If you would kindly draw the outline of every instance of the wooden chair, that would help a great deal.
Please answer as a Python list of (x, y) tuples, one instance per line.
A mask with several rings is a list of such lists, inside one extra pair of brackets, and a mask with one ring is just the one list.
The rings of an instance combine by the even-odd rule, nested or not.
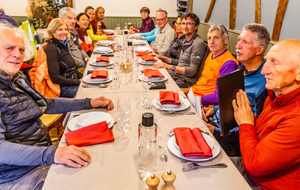
[(50, 132), (51, 129), (56, 128), (56, 135), (53, 135), (56, 137), (60, 139), (64, 131), (65, 130), (60, 130), (65, 128), (64, 127), (62, 124), (66, 115), (65, 113), (63, 114), (43, 114), (40, 118), (41, 120), (44, 124), (49, 132)]

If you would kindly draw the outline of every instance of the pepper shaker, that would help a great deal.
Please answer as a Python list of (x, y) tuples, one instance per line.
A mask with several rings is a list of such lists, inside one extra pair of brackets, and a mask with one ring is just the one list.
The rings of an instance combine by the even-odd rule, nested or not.
[(157, 190), (157, 188), (160, 182), (159, 178), (156, 176), (154, 175), (156, 174), (151, 174), (150, 176), (146, 178), (146, 183), (148, 186), (148, 190)]
[(162, 188), (162, 190), (176, 190), (176, 189), (173, 184), (176, 178), (176, 176), (172, 171), (168, 170), (167, 172), (163, 173), (162, 178), (164, 180), (165, 184)]

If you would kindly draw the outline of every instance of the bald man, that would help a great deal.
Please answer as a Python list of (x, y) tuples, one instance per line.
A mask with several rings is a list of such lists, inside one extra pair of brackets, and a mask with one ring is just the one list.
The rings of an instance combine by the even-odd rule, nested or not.
[(245, 92), (241, 90), (237, 93), (236, 100), (233, 101), (234, 112), (235, 118), (239, 126), (240, 144), (244, 168), (247, 174), (254, 183), (261, 189), (300, 189), (300, 118), (300, 41), (296, 40), (283, 40), (272, 47), (269, 51), (266, 57), (266, 62), (261, 72), (266, 77), (266, 87), (268, 90), (268, 97), (265, 102), (263, 110), (259, 118), (255, 117), (251, 110), (249, 101)]

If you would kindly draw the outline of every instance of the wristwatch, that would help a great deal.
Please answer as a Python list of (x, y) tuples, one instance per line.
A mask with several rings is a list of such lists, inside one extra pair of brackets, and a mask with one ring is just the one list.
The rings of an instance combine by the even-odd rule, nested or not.
[(171, 69), (173, 71), (175, 71), (176, 67), (174, 64)]

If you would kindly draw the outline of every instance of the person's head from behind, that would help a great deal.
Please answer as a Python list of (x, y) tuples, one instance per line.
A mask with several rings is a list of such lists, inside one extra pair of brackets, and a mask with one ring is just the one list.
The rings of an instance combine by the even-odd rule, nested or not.
[(275, 44), (268, 52), (265, 58), (266, 62), (261, 72), (266, 78), (266, 87), (268, 90), (272, 90), (275, 94), (277, 96), (288, 93), (300, 87), (300, 41), (298, 40), (284, 40)]
[(207, 36), (208, 46), (210, 50), (211, 51), (213, 52), (215, 56), (219, 55), (223, 52), (224, 52), (227, 47), (228, 39), (228, 32), (226, 28), (223, 24), (212, 24), (208, 30)]
[(200, 19), (199, 18), (196, 14), (192, 13), (188, 13), (183, 15), (182, 16), (181, 24), (182, 28), (183, 34), (188, 35), (194, 35), (197, 31), (200, 23)]
[(59, 14), (59, 18), (61, 18), (67, 21), (67, 23), (70, 29), (74, 29), (75, 28), (76, 20), (76, 13), (75, 9), (68, 7), (64, 7), (60, 9)]
[(238, 38), (238, 42), (236, 46), (237, 60), (241, 62), (241, 63), (246, 62), (250, 60), (253, 60), (256, 56), (260, 56), (263, 57), (263, 54), (266, 49), (268, 45), (270, 40), (270, 36), (269, 33), (264, 25), (260, 24), (253, 23), (251, 24), (247, 24), (244, 26), (242, 31)]
[(69, 33), (70, 31), (69, 27), (67, 23), (64, 19), (58, 18), (54, 18), (49, 24), (47, 30), (48, 35), (46, 39), (46, 42), (48, 42), (55, 38), (60, 41), (64, 41), (69, 37)]
[(94, 20), (95, 16), (95, 9), (91, 6), (87, 6), (85, 9), (84, 13), (86, 13), (89, 17), (90, 21)]
[(182, 30), (181, 24), (182, 18), (181, 17), (183, 16), (178, 16), (176, 22), (175, 23), (176, 31), (179, 35), (183, 33)]
[(12, 26), (11, 24), (6, 21), (0, 21), (0, 70), (1, 72), (5, 72), (8, 76), (8, 77), (12, 78), (20, 69), (24, 60), (28, 60), (31, 58), (33, 54), (33, 50), (27, 37), (25, 33), (22, 29)]
[(104, 19), (105, 9), (102, 7), (100, 6), (96, 8), (95, 13), (96, 18), (102, 20)]
[(142, 7), (140, 10), (140, 12), (142, 19), (145, 19), (149, 17), (150, 13), (150, 9), (147, 7)]
[(77, 24), (81, 30), (82, 29), (84, 32), (89, 26), (90, 20), (88, 15), (84, 13), (80, 13), (76, 16)]
[(156, 12), (156, 23), (158, 27), (162, 29), (168, 22), (167, 13), (167, 11), (163, 9), (158, 9)]

